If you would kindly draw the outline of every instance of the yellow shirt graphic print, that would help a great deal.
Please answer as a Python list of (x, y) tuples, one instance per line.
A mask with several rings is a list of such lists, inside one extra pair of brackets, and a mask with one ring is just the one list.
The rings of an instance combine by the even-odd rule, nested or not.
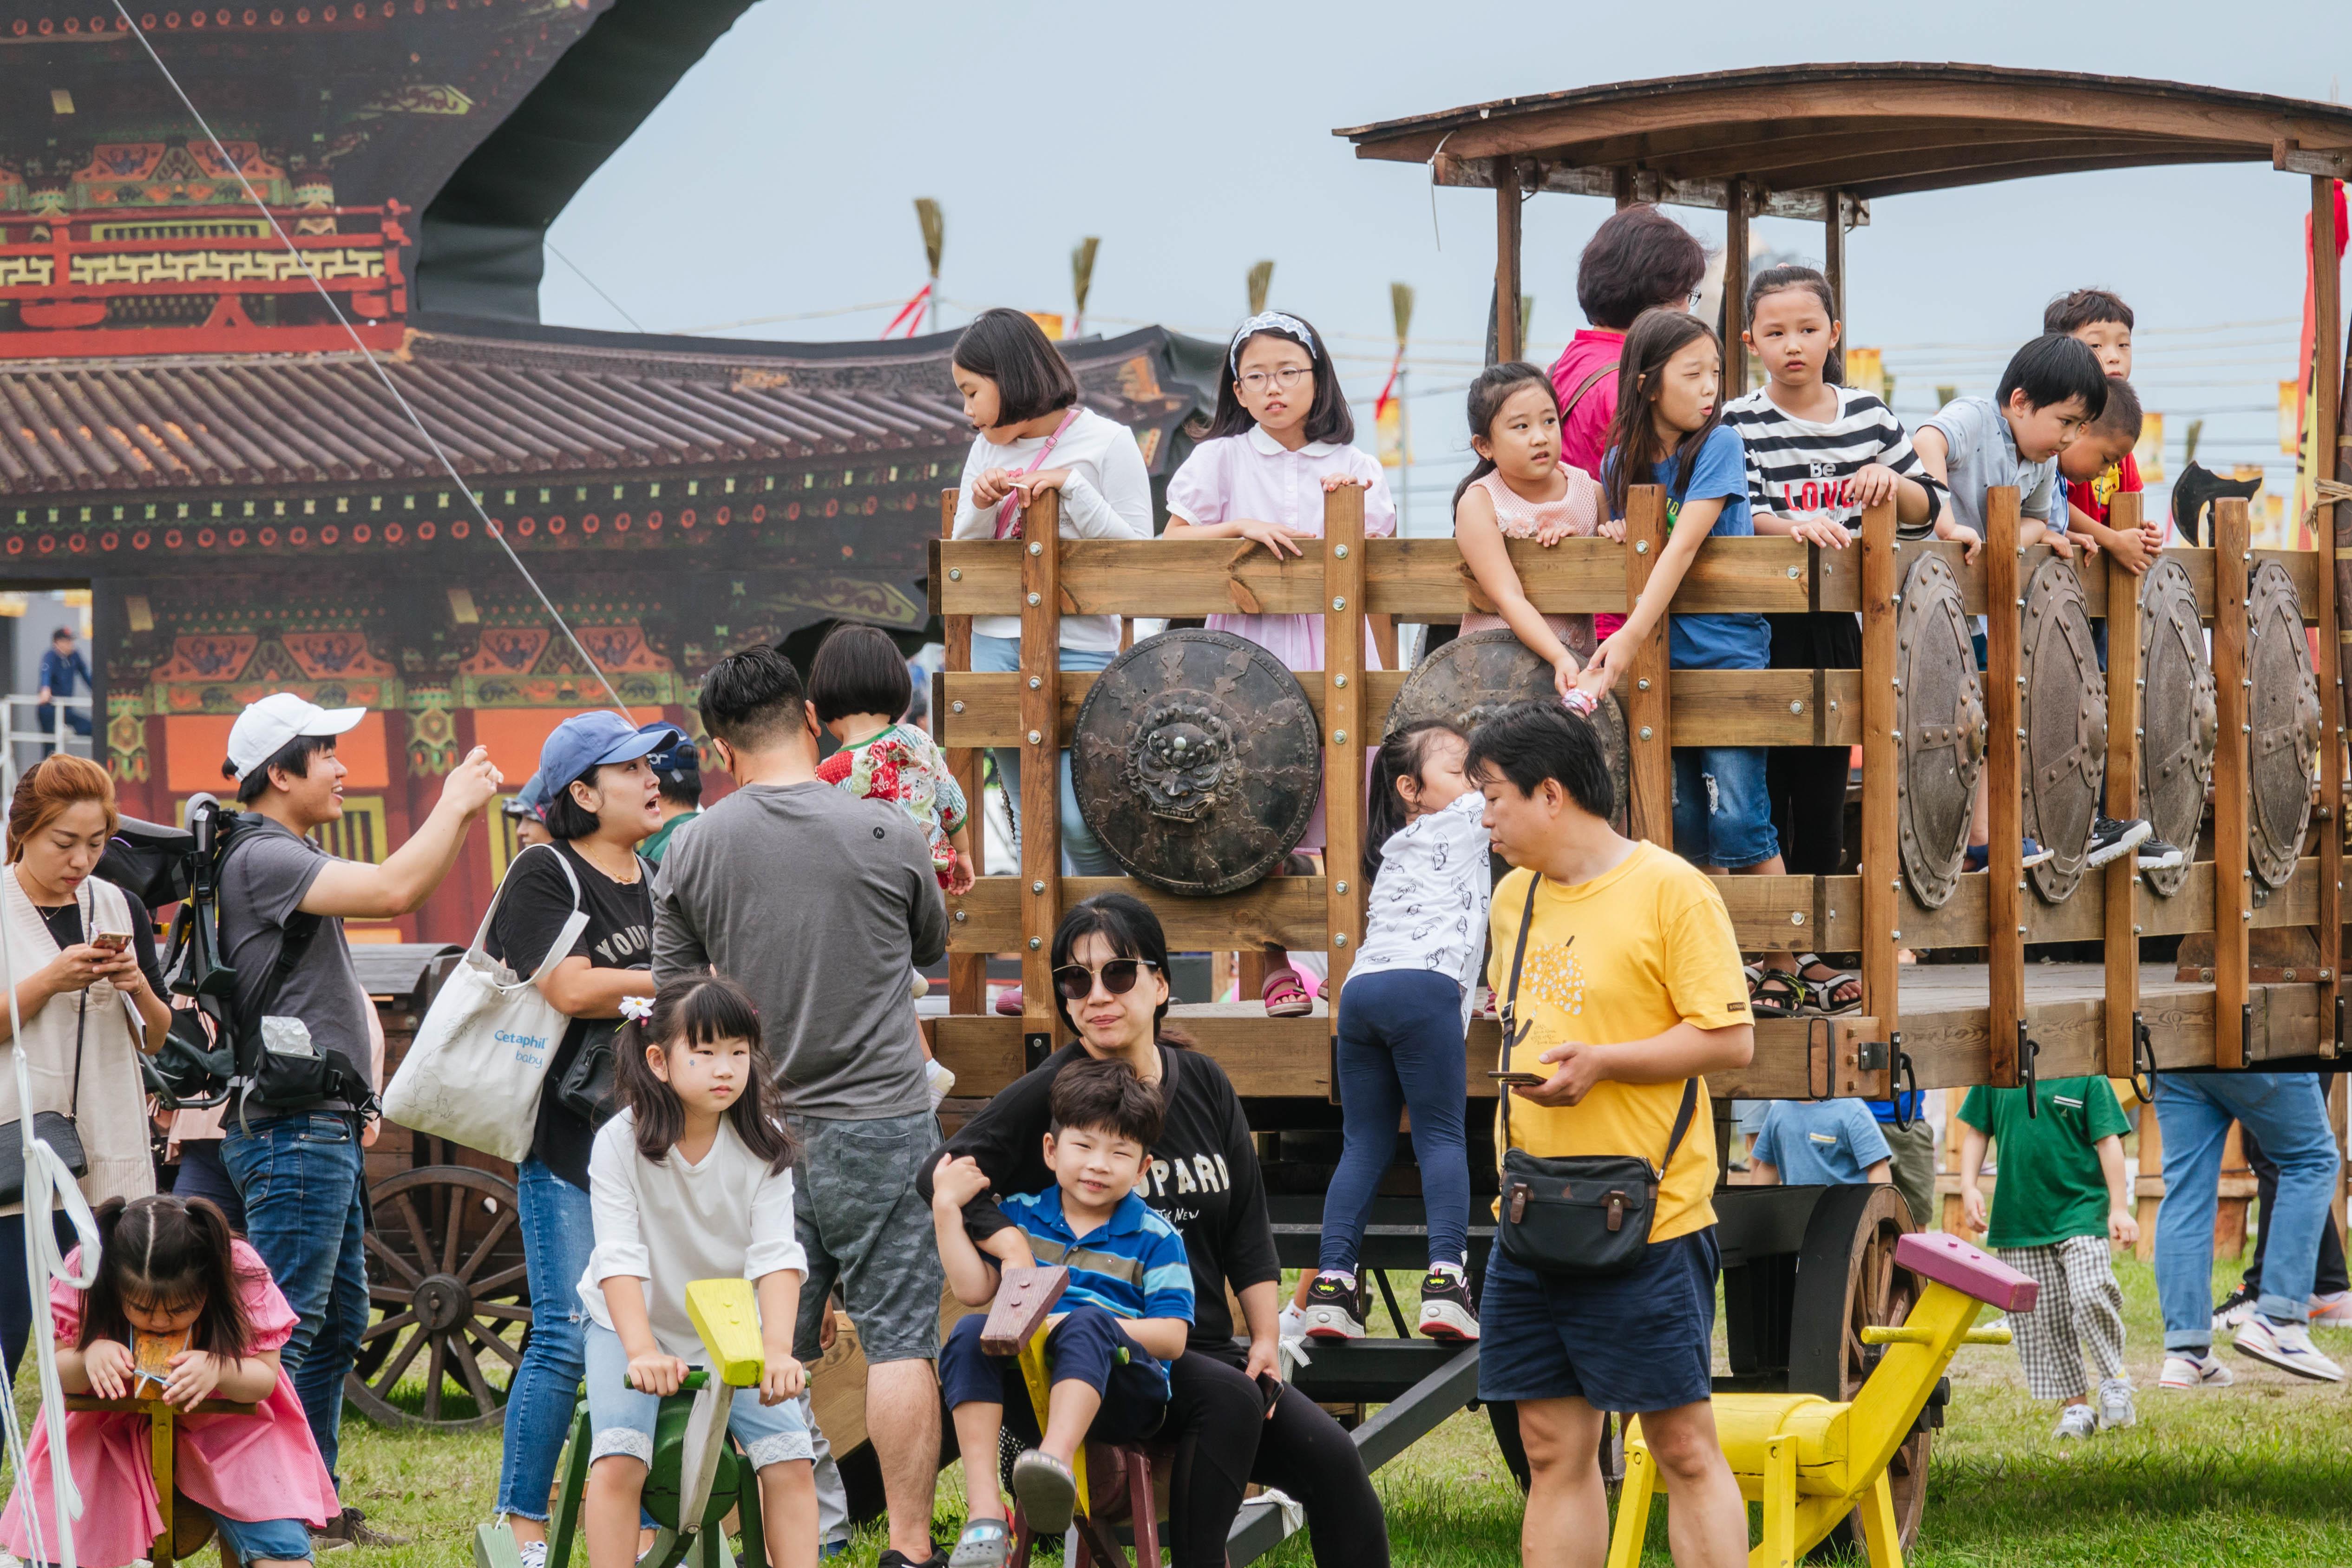
[[(1554, 1068), (1538, 1060), (1544, 1051), (1562, 1043), (1616, 1044), (1653, 1037), (1682, 1023), (1713, 1030), (1753, 1023), (1736, 939), (1721, 897), (1704, 873), (1656, 845), (1642, 843), (1616, 868), (1572, 887), (1547, 881), (1538, 889), (1514, 1012), (1526, 1032), (1508, 1067), (1549, 1077)], [(1601, 1082), (1578, 1106), (1546, 1108), (1516, 1098), (1510, 1107), (1511, 1142), (1541, 1156), (1637, 1155), (1655, 1164), (1664, 1157), (1683, 1091), (1682, 1082), (1634, 1085)], [(1697, 1110), (1665, 1175), (1651, 1240), (1670, 1240), (1715, 1223), (1709, 1196), (1717, 1176), (1704, 1081)], [(1505, 995), (1532, 872), (1517, 869), (1497, 885), (1492, 907), (1489, 981), (1498, 999)]]

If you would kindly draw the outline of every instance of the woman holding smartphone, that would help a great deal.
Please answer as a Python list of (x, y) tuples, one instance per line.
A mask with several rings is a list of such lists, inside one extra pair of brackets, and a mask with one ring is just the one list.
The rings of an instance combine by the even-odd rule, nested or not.
[[(13, 1065), (0, 1059), (0, 1142), (16, 1142), (20, 1117), (52, 1111), (70, 1119), (87, 1161), (78, 1185), (89, 1204), (154, 1192), (144, 1087), (135, 1053), (160, 1047), (171, 1020), (149, 912), (134, 895), (92, 874), (119, 821), (111, 782), (104, 766), (60, 752), (43, 760), (23, 776), (8, 808), (6, 867), (0, 876), (0, 939), (5, 941), (21, 1033), (13, 1035), (7, 1009), (0, 1005), (0, 1048), (27, 1051), (34, 1104), (20, 1105)], [(26, 1277), (26, 1219), (16, 1193), (0, 1208), (0, 1348), (12, 1381), (35, 1320)], [(59, 1212), (42, 1222), (55, 1226), (62, 1250), (75, 1242)]]

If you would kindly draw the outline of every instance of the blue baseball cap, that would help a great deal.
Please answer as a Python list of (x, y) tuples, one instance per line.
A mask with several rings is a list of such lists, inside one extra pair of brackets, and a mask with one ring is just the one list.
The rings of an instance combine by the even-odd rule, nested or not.
[(696, 745), (675, 727), (665, 722), (657, 721), (640, 727), (639, 733), (658, 738), (656, 747), (647, 754), (650, 765), (656, 773), (673, 781), (682, 780), (684, 775), (699, 773), (699, 754)]
[(612, 710), (599, 710), (576, 714), (559, 724), (543, 743), (539, 772), (541, 792), (551, 794), (586, 775), (596, 766), (634, 761), (683, 738), (676, 727), (665, 724), (648, 725), (643, 731)]

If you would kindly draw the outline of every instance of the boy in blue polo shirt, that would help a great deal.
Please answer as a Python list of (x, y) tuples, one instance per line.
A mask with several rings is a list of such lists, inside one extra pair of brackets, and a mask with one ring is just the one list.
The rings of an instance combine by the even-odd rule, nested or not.
[(1045, 1342), (1053, 1378), (1045, 1432), (1039, 1434), (1018, 1363), (986, 1356), (980, 1346), (985, 1314), (964, 1317), (941, 1346), (939, 1373), (962, 1454), (978, 1458), (967, 1468), (968, 1523), (951, 1561), (958, 1564), (1002, 1565), (1013, 1548), (1002, 1500), (989, 1477), (1005, 1420), (1034, 1445), (1015, 1460), (1012, 1482), (1028, 1525), (1041, 1537), (1059, 1536), (1068, 1526), (1076, 1500), (1073, 1464), (1084, 1441), (1132, 1442), (1150, 1436), (1163, 1420), (1171, 1391), (1165, 1363), (1183, 1352), (1193, 1316), (1192, 1276), (1182, 1238), (1134, 1192), (1164, 1120), (1159, 1095), (1120, 1060), (1086, 1060), (1065, 1068), (1054, 1080), (1044, 1156), (1058, 1184), (1038, 1195), (1000, 1195), (998, 1205), (1013, 1225), (976, 1245), (964, 1228), (962, 1206), (990, 1187), (975, 1159), (943, 1157), (934, 1173), (935, 1232), (948, 1282), (963, 1304), (982, 1307), (994, 1299), (1003, 1261), (1037, 1262), (1067, 1268), (1070, 1280)]

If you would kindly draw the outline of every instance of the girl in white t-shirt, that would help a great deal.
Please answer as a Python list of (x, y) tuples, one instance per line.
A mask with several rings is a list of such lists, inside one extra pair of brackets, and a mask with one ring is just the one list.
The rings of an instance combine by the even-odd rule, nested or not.
[(1491, 879), (1484, 797), (1464, 774), (1468, 740), (1453, 723), (1432, 719), (1405, 725), (1383, 742), (1373, 760), (1363, 871), (1369, 886), (1364, 941), (1341, 990), (1336, 1058), (1346, 1142), (1326, 1194), (1318, 1271), (1306, 1286), (1301, 1323), (1307, 1338), (1352, 1339), (1364, 1335), (1364, 1291), (1356, 1270), (1365, 1215), (1394, 1153), (1400, 1112), (1408, 1110), (1427, 1215), (1429, 1271), (1421, 1288), (1420, 1331), (1433, 1338), (1475, 1342), (1479, 1329), (1466, 1280), (1470, 1185), (1465, 1137), (1465, 1037), (1471, 994), (1485, 947)]
[[(1149, 540), (1152, 535), (1150, 486), (1140, 448), (1127, 426), (1086, 408), (1072, 369), (1034, 321), (1020, 311), (999, 308), (985, 311), (966, 329), (952, 353), (951, 376), (977, 434), (963, 470), (952, 536), (959, 540), (1021, 537), (1024, 510), (1041, 490), (1058, 492), (1060, 538)], [(1068, 615), (1059, 622), (1058, 668), (1064, 671), (1100, 671), (1118, 651), (1119, 627), (1117, 616)], [(1078, 876), (1113, 876), (1122, 871), (1079, 815), (1066, 752), (1061, 760), (1060, 821), (1063, 853)], [(1015, 673), (1020, 668), (1020, 617), (973, 616), (971, 669)], [(1022, 755), (1016, 747), (992, 751), (1018, 843)], [(1012, 994), (1011, 1012), (1019, 1013), (1018, 994)]]
[(740, 1277), (755, 1282), (765, 1365), (755, 1400), (746, 1389), (731, 1404), (729, 1425), (758, 1478), (768, 1560), (781, 1568), (814, 1568), (818, 1529), (813, 1446), (804, 1404), (805, 1371), (791, 1352), (806, 1256), (794, 1233), (792, 1142), (782, 1124), (752, 1002), (730, 980), (708, 974), (664, 985), (651, 1004), (629, 997), (616, 1059), (616, 1089), (624, 1109), (598, 1132), (589, 1163), (595, 1247), (577, 1291), (591, 1318), (583, 1335), (593, 1447), (583, 1519), (591, 1568), (633, 1568), (641, 1500), (653, 1450), (659, 1398), (677, 1393), (704, 1346), (687, 1312), (686, 1288), (691, 1280)]

